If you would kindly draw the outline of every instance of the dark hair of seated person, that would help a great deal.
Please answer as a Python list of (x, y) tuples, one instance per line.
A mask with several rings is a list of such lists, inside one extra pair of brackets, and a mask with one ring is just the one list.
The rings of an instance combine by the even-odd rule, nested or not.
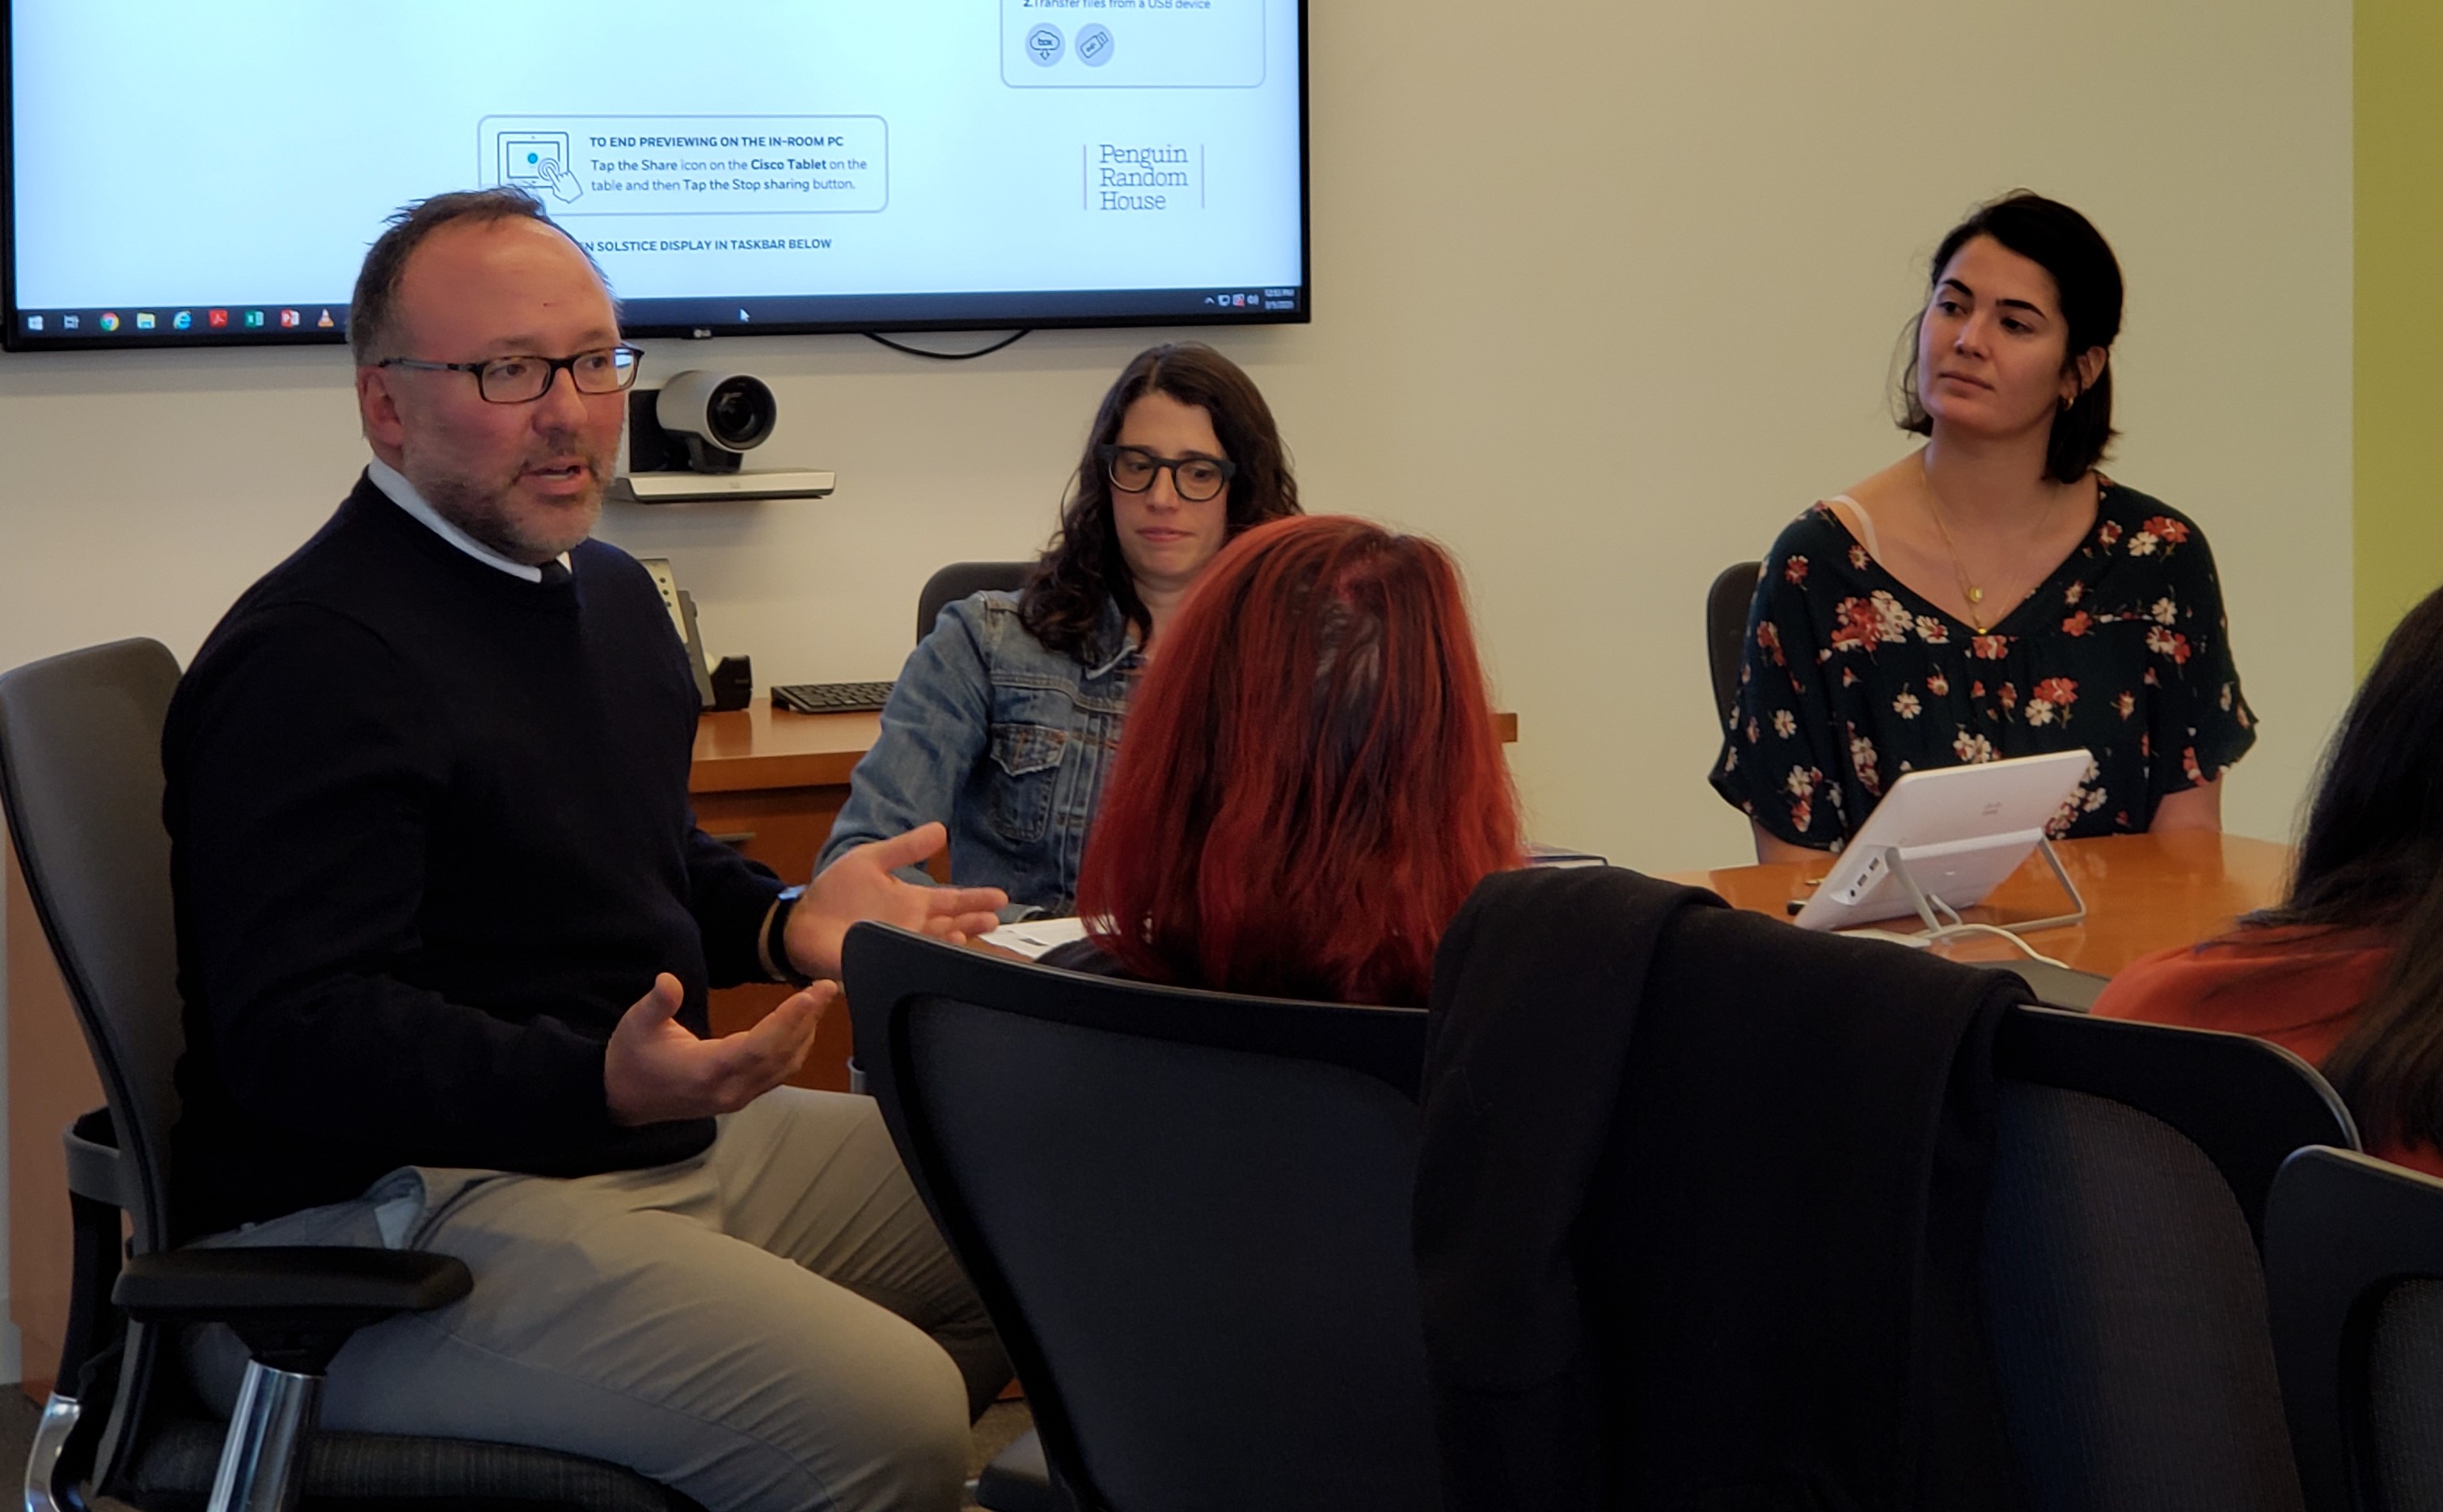
[[(1980, 206), (1944, 236), (1929, 263), (1928, 288), (1938, 290), (1956, 254), (1981, 235), (2042, 267), (2053, 279), (2066, 329), (2065, 374), (2072, 371), (2085, 352), (2112, 348), (2121, 330), (2124, 299), (2123, 275), (2108, 242), (2085, 215), (2066, 205), (2023, 189)], [(2116, 434), (2112, 424), (2113, 384), (2109, 360), (2052, 419), (2047, 448), (2045, 477), (2062, 483), (2077, 483), (2101, 461)], [(1906, 431), (1932, 437), (1935, 425), (1920, 399), (1918, 385), (1920, 311), (1903, 335), (1907, 355), (1900, 382), (1900, 427)]]
[(2414, 608), (2392, 631), (2327, 748), (2285, 902), (2249, 916), (2227, 940), (2243, 944), (2255, 930), (2285, 928), (2314, 933), (2380, 929), (2396, 942), (2391, 963), (2322, 1068), (2356, 1116), (2370, 1148), (2419, 1141), (2443, 1149), (2443, 588)]
[(1131, 405), (1152, 392), (1204, 411), (1233, 472), (1225, 486), (1225, 516), (1229, 532), (1300, 513), (1295, 480), (1270, 408), (1249, 375), (1220, 352), (1198, 341), (1151, 346), (1134, 356), (1105, 393), (1088, 435), (1055, 540), (1035, 566), (1020, 592), (1019, 610), (1022, 624), (1046, 647), (1082, 658), (1108, 599), (1115, 600), (1126, 621), (1149, 636), (1151, 620), (1123, 557), (1104, 446), (1117, 441)]
[(1146, 979), (1246, 993), (1367, 1003), (1424, 1004), (1439, 938), (1477, 882), (1521, 860), (1516, 807), (1455, 564), (1437, 544), (1348, 517), (1307, 517), (1259, 526), (1227, 547), (1201, 579), (1134, 696), (1126, 738), (1083, 859), (1077, 897), (1093, 940), (1128, 971)]

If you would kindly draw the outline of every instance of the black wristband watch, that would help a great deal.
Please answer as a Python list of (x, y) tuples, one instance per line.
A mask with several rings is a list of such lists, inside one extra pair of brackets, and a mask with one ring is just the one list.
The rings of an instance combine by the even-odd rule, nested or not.
[(798, 971), (785, 947), (786, 923), (804, 892), (803, 885), (792, 885), (777, 895), (769, 916), (762, 942), (764, 967), (771, 977), (801, 989), (812, 985), (814, 979)]

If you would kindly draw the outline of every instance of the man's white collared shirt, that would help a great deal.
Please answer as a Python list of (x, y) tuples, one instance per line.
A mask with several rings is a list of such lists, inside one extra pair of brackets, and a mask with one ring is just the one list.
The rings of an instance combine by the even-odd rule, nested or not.
[[(440, 515), (397, 470), (377, 458), (368, 463), (368, 479), (392, 501), (456, 549), (492, 568), (534, 583), (542, 582), (542, 569), (509, 559), (478, 540)], [(563, 567), (570, 565), (567, 553), (558, 557)]]

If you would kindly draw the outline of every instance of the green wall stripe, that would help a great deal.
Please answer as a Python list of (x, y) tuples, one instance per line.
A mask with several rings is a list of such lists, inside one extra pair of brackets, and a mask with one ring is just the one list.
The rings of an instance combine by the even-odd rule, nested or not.
[(2354, 618), (2357, 659), (2363, 669), (2401, 612), (2443, 580), (2443, 5), (2434, 0), (2358, 0), (2355, 12), (2354, 497)]

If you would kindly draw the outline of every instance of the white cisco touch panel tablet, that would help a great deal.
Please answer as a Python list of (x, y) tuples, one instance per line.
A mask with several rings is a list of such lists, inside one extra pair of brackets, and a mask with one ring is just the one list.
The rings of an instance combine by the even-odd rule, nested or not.
[(2085, 749), (1901, 774), (1795, 919), (1799, 926), (1828, 931), (1915, 914), (1916, 905), (1893, 868), (1895, 849), (1904, 858), (1910, 875), (1924, 893), (1956, 910), (1977, 904), (2036, 847), (2048, 823), (2080, 781), (2092, 758)]

